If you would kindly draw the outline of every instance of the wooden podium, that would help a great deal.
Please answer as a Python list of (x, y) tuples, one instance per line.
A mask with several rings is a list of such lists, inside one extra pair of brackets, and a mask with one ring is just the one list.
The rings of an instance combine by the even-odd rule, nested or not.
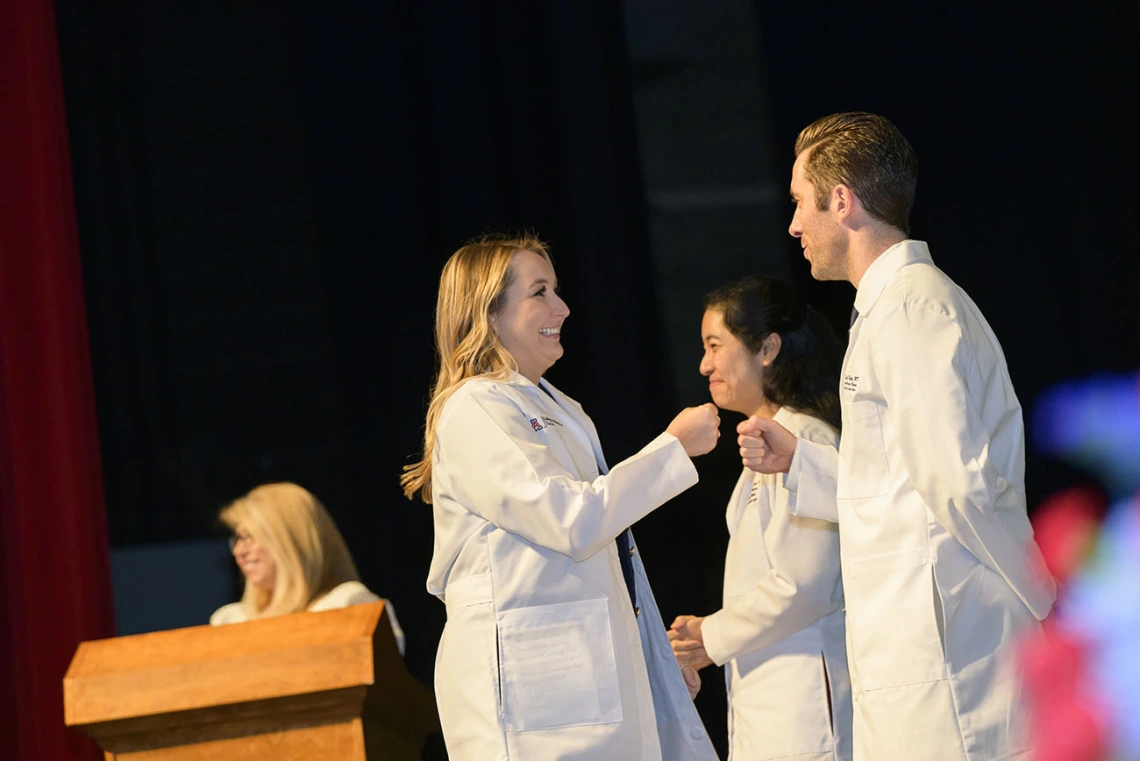
[(80, 643), (63, 681), (65, 722), (94, 738), (110, 761), (301, 761), (420, 761), (426, 735), (440, 730), (433, 694), (407, 671), (380, 602), (321, 612), (307, 612), (237, 624), (194, 627)]

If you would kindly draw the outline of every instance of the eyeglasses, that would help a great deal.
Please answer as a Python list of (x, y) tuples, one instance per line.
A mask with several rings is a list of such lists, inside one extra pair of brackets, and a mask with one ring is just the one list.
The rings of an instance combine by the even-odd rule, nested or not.
[(229, 536), (228, 543), (231, 552), (235, 551), (240, 544), (252, 545), (256, 543), (256, 539), (251, 535), (247, 533), (234, 533)]

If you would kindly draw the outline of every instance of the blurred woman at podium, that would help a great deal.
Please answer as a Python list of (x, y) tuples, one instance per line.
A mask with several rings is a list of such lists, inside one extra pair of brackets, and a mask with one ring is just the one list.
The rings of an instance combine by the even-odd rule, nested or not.
[(383, 600), (385, 610), (401, 655), (405, 649), (405, 638), (391, 602), (378, 596), (362, 584), (346, 543), (332, 518), (318, 499), (303, 487), (292, 483), (273, 483), (259, 486), (227, 506), (219, 513), (219, 519), (232, 531), (231, 546), (234, 558), (246, 580), (241, 601), (224, 605), (210, 616), (212, 625), (228, 624), (304, 611), (322, 611)]

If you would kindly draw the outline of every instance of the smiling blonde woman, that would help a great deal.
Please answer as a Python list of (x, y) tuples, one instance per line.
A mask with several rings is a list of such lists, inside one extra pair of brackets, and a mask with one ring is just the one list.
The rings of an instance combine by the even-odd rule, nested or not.
[(446, 605), (447, 619), (438, 649), (435, 672), (436, 698), (450, 761), (589, 759), (633, 761), (715, 761), (716, 754), (690, 696), (698, 684), (687, 683), (673, 655), (629, 526), (697, 482), (693, 458), (714, 447), (719, 419), (712, 404), (682, 410), (666, 430), (637, 453), (609, 469), (594, 425), (582, 407), (543, 377), (563, 355), (562, 328), (571, 311), (560, 295), (551, 257), (544, 243), (531, 237), (487, 237), (466, 244), (452, 255), (441, 272), (436, 318), (439, 370), (425, 422), (423, 458), (406, 468), (402, 482), (407, 496), (432, 504), (435, 544), (426, 587)]

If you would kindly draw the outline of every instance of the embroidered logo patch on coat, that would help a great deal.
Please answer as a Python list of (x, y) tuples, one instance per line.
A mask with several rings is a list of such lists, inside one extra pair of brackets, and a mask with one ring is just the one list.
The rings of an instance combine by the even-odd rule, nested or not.
[(529, 422), (530, 422), (533, 430), (537, 432), (543, 429), (544, 425), (540, 422), (538, 418), (531, 418)]

